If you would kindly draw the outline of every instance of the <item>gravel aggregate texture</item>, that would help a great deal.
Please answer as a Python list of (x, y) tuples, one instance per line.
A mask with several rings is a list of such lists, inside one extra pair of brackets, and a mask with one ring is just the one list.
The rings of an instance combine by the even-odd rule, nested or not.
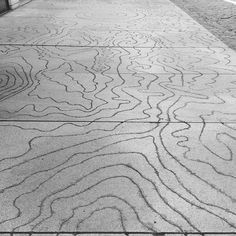
[(236, 5), (232, 4), (232, 3), (221, 0), (170, 0), (174, 3), (205, 27), (212, 33), (219, 38), (226, 44), (233, 49), (236, 50)]

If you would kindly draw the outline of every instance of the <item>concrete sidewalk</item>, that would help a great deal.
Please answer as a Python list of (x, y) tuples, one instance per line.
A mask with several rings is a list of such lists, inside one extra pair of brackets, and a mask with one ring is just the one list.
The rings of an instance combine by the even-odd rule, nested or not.
[(168, 0), (36, 0), (0, 18), (0, 225), (0, 231), (46, 231), (127, 232), (236, 232), (236, 53), (224, 44)]

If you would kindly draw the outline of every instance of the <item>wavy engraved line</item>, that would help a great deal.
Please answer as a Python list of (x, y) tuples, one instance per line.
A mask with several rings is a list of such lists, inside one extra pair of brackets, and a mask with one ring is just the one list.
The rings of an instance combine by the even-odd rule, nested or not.
[[(75, 213), (75, 210), (79, 209), (77, 208), (85, 207), (89, 206), (97, 202), (101, 199), (108, 198), (114, 198), (119, 200), (124, 203), (130, 208), (131, 208), (134, 213), (135, 216), (140, 223), (141, 221), (142, 226), (148, 230), (154, 231), (153, 230), (153, 229), (145, 225), (145, 224), (140, 218), (137, 211), (136, 211), (135, 207), (134, 207), (127, 201), (125, 199), (115, 195), (107, 194), (108, 195), (103, 195), (97, 198), (93, 201), (88, 204), (81, 205), (77, 207), (72, 209), (72, 213), (73, 212), (71, 216), (63, 221), (60, 226), (59, 229), (59, 231), (62, 231), (63, 226), (73, 218)], [(125, 225), (123, 221), (123, 229), (125, 233), (126, 231), (126, 230), (124, 226)], [(33, 227), (36, 228), (36, 226)]]
[(208, 186), (224, 195), (224, 196), (228, 198), (233, 202), (235, 202), (236, 200), (231, 196), (226, 193), (225, 192), (214, 185), (210, 183), (206, 180), (205, 180), (197, 174), (192, 171), (189, 169), (182, 163), (178, 159), (178, 157), (169, 152), (169, 151), (165, 146), (163, 140), (163, 132), (164, 128), (168, 125), (165, 125), (163, 129), (162, 127), (160, 133), (161, 140), (160, 138), (162, 146), (164, 149), (172, 159), (176, 162), (182, 167), (191, 175), (192, 175), (198, 179), (202, 182), (203, 182)]
[[(122, 176), (117, 175), (119, 176), (114, 176), (102, 179), (103, 180), (99, 181), (95, 184), (87, 188), (86, 190), (82, 191), (83, 192), (84, 192), (100, 184), (101, 183), (111, 179), (120, 178), (126, 178), (134, 184), (137, 188), (142, 198), (149, 208), (154, 212), (160, 216), (163, 220), (176, 227), (181, 231), (183, 230), (176, 224), (157, 211), (147, 200), (145, 197), (145, 195), (136, 182), (131, 178), (127, 176), (121, 175)], [(41, 210), (43, 205), (47, 198), (60, 192), (64, 191), (72, 186), (74, 186), (83, 179), (91, 174), (102, 170), (108, 168), (112, 167), (116, 167), (119, 165), (115, 164), (117, 165), (110, 165), (103, 167), (97, 169), (78, 179), (65, 188), (55, 191), (51, 193), (42, 200), (39, 209), (39, 214), (32, 219), (28, 222), (23, 225), (20, 226), (13, 229), (13, 231), (15, 231), (19, 228), (26, 225), (31, 223), (35, 220), (42, 214)], [(118, 164), (132, 169), (136, 172), (143, 178), (152, 184), (154, 188), (158, 193), (161, 198), (166, 204), (166, 205), (172, 209), (172, 207), (168, 204), (167, 204), (165, 199), (161, 195), (157, 188), (153, 182), (145, 177), (137, 170), (125, 164)], [(182, 215), (179, 211), (175, 209), (174, 211), (175, 211), (181, 215), (193, 228), (199, 232), (200, 232), (197, 228), (192, 225), (186, 218), (186, 217)], [(14, 201), (13, 205), (18, 209), (19, 209), (16, 205), (16, 201), (21, 197), (26, 194), (28, 194), (32, 192), (32, 191), (25, 193), (18, 196)]]
[(94, 210), (89, 216), (82, 220), (77, 223), (76, 230), (79, 230), (79, 225), (87, 220), (91, 217), (97, 212), (108, 209), (112, 209), (114, 212), (114, 210), (118, 211), (121, 224), (122, 228), (122, 229), (125, 233), (126, 230), (124, 226), (124, 222), (123, 218), (122, 213), (119, 209), (120, 208), (114, 207), (102, 207), (102, 208)]
[[(125, 133), (122, 133), (106, 135), (102, 137), (98, 138), (94, 138), (94, 139), (78, 143), (65, 147), (59, 148), (55, 150), (42, 154), (38, 155), (34, 157), (29, 160), (26, 160), (22, 162), (19, 164), (14, 165), (8, 168), (2, 169), (0, 172), (0, 173), (4, 171), (8, 170), (17, 166), (17, 167), (28, 162), (36, 159), (42, 157), (44, 157), (51, 154), (78, 146), (84, 144), (91, 142), (101, 140), (110, 137), (118, 137), (124, 135), (130, 135), (135, 133), (124, 132)], [(66, 137), (81, 136), (85, 134), (89, 134), (90, 132), (99, 131), (106, 131), (108, 130), (102, 129), (96, 129), (82, 133), (78, 134), (61, 135), (53, 136), (47, 135), (49, 136), (39, 136), (32, 138), (28, 141), (28, 147), (27, 151), (26, 151), (20, 155), (12, 157), (7, 157), (0, 160), (0, 162), (7, 160), (16, 159), (20, 158), (27, 154), (32, 150), (33, 150), (32, 145), (36, 140), (41, 138), (45, 138), (54, 137), (52, 138), (61, 137)], [(150, 127), (147, 131), (139, 132), (135, 132), (136, 135), (145, 134), (149, 132), (159, 126), (159, 124), (155, 124), (154, 127)], [(110, 130), (109, 131), (113, 131), (119, 126), (123, 124), (123, 122), (122, 122), (118, 124)], [(99, 149), (95, 149), (98, 151), (102, 149), (98, 148)], [(132, 138), (129, 139), (132, 140)]]
[[(3, 101), (9, 98), (10, 97), (15, 96), (15, 95), (20, 93), (24, 91), (28, 88), (32, 86), (33, 82), (31, 75), (33, 67), (26, 61), (24, 57), (21, 57), (21, 58), (26, 64), (30, 66), (29, 75), (28, 77), (27, 74), (24, 68), (24, 67), (17, 63), (15, 63), (21, 70), (24, 74), (24, 78), (26, 78), (26, 80), (23, 79), (15, 67), (13, 65), (14, 71), (18, 76), (18, 78), (21, 78), (23, 83), (19, 86), (18, 85), (18, 89), (20, 86), (21, 88), (17, 90), (19, 91), (14, 91), (12, 95), (11, 93), (6, 96), (1, 98), (0, 100)], [(14, 75), (15, 80), (16, 82), (16, 78)]]
[[(204, 208), (199, 206), (194, 203), (187, 200), (187, 199), (176, 192), (174, 191), (165, 184), (158, 173), (158, 172), (155, 167), (151, 164), (147, 157), (143, 154), (138, 152), (120, 152), (118, 153), (109, 153), (98, 155), (93, 156), (85, 160), (80, 162), (81, 164), (90, 160), (97, 157), (101, 156), (121, 154), (137, 154), (142, 156), (148, 164), (153, 170), (156, 174), (161, 183), (168, 189), (175, 194), (179, 195), (178, 196), (186, 201), (192, 205), (193, 205), (200, 209), (204, 210), (213, 215), (219, 218), (224, 221), (232, 227), (236, 227), (234, 224), (228, 222), (226, 219), (219, 216), (213, 212), (210, 211), (205, 209)], [(236, 215), (236, 214), (228, 210), (227, 212), (232, 214), (235, 215)], [(227, 209), (221, 208), (219, 207), (221, 209), (225, 210)], [(212, 204), (210, 204), (216, 207), (218, 207), (214, 205)], [(152, 136), (152, 140), (154, 140), (153, 138)], [(80, 154), (82, 153), (78, 153), (76, 154)], [(203, 203), (202, 201), (199, 202)], [(186, 189), (185, 186), (184, 188)], [(74, 196), (73, 194), (72, 196)], [(209, 203), (208, 205), (210, 205)]]
[[(213, 151), (206, 145), (204, 143), (202, 140), (203, 133), (206, 126), (206, 124), (207, 123), (203, 122), (201, 131), (199, 136), (199, 140), (202, 145), (211, 153), (215, 156), (224, 161), (232, 161), (233, 159), (233, 155), (232, 151), (228, 145), (220, 140), (218, 137), (219, 134), (216, 135), (216, 140), (220, 143), (224, 144), (227, 149), (228, 150), (230, 154), (230, 158), (228, 159), (225, 158), (219, 155)], [(235, 138), (232, 136), (228, 134), (224, 133), (225, 134), (229, 136), (235, 140), (236, 140), (236, 138)], [(220, 134), (222, 134), (221, 132)], [(236, 178), (235, 176), (234, 178)]]
[[(177, 133), (181, 133), (182, 131), (189, 130), (191, 126), (189, 123), (185, 123), (186, 127), (178, 130), (172, 131), (171, 133), (173, 137), (182, 138), (180, 142), (179, 140), (177, 143), (177, 145), (186, 149), (187, 149), (184, 153), (184, 157), (188, 160), (195, 162), (203, 163), (204, 164), (208, 165), (218, 174), (228, 177), (236, 178), (235, 176), (229, 175), (219, 171), (212, 165), (208, 162), (199, 160), (200, 159), (194, 159), (187, 157), (187, 153), (190, 152), (191, 149), (186, 145), (184, 143), (188, 141), (189, 141), (188, 137), (183, 135), (177, 135)], [(213, 206), (222, 210), (226, 210), (225, 211), (234, 215), (236, 215), (236, 213), (233, 212), (228, 209), (221, 207), (211, 203), (206, 203), (204, 202), (205, 206), (206, 205)], [(202, 203), (204, 203), (199, 198), (188, 190), (191, 195), (196, 199)], [(202, 123), (202, 126), (204, 126), (204, 123)]]
[[(161, 157), (158, 150), (157, 144), (153, 141), (153, 143), (156, 149), (158, 159), (162, 167), (173, 175), (175, 176), (175, 178), (177, 181), (186, 192), (187, 192), (195, 199), (199, 202), (205, 205), (212, 206), (216, 208), (220, 209), (234, 215), (236, 215), (236, 214), (228, 209), (218, 206), (214, 204), (207, 203), (201, 200), (187, 188), (184, 185), (179, 178), (175, 172), (165, 166), (163, 162), (160, 157)], [(228, 224), (230, 227), (235, 228), (236, 228), (236, 226), (234, 222), (231, 222), (231, 223), (223, 217), (222, 217), (215, 213), (214, 212), (202, 207), (195, 203), (189, 200), (185, 197), (172, 189), (167, 185), (164, 182), (161, 178), (159, 174), (158, 176), (160, 181), (166, 188), (191, 205), (196, 207), (202, 210), (207, 212), (212, 215), (213, 215), (218, 218), (219, 218)], [(155, 140), (157, 138), (153, 137), (153, 140)]]
[[(182, 131), (189, 130), (191, 126), (190, 124), (186, 123), (187, 127), (186, 128), (180, 129), (176, 131), (171, 132), (172, 136), (175, 137), (180, 138), (180, 137), (185, 139), (181, 141), (178, 141), (176, 144), (179, 146), (188, 149), (184, 152), (184, 156), (185, 158), (194, 162), (197, 162), (205, 164), (211, 167), (217, 174), (221, 175), (235, 179), (236, 179), (236, 176), (231, 175), (227, 174), (224, 173), (220, 171), (215, 167), (211, 164), (209, 162), (200, 160), (198, 159), (194, 159), (187, 157), (187, 153), (191, 151), (191, 150), (188, 146), (184, 144), (185, 142), (189, 141), (188, 137), (183, 135), (177, 135), (177, 133), (179, 133)], [(206, 124), (203, 120), (203, 122), (199, 124), (202, 124), (202, 128), (200, 133), (199, 140), (200, 142), (201, 137), (203, 134), (205, 128), (205, 124)], [(230, 157), (231, 157), (230, 160), (222, 158), (220, 158), (226, 161), (232, 161), (232, 152), (228, 146), (227, 148), (231, 154)], [(224, 132), (223, 134), (225, 134), (229, 136), (233, 139), (235, 139), (233, 136), (228, 134)], [(212, 154), (219, 156), (217, 154), (213, 153)], [(203, 144), (204, 148), (206, 145), (204, 146)], [(209, 149), (208, 147), (207, 151)]]

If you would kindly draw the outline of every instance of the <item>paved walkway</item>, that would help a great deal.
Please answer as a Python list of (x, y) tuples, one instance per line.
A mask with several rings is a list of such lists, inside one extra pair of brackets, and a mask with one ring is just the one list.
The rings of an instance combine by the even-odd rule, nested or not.
[(166, 232), (198, 231), (236, 232), (236, 52), (230, 49), (168, 0), (36, 0), (0, 18), (0, 190), (0, 231), (113, 231)]

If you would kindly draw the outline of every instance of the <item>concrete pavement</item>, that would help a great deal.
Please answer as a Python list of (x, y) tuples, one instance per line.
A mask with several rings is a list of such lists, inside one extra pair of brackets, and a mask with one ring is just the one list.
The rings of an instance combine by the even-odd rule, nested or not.
[(46, 231), (167, 232), (236, 232), (236, 52), (229, 48), (185, 13), (168, 0), (36, 0), (0, 18), (0, 203), (0, 231)]

